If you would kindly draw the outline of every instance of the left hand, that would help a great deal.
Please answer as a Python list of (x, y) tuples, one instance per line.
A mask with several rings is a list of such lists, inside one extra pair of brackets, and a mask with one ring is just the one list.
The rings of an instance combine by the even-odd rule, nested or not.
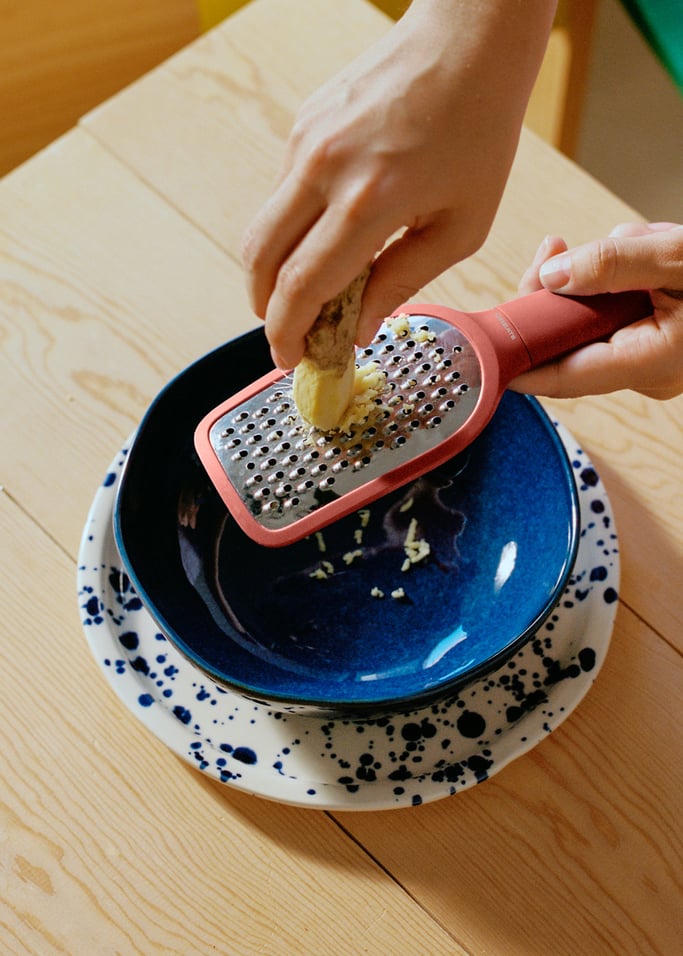
[(671, 223), (627, 223), (615, 228), (607, 238), (587, 243), (570, 250), (560, 237), (547, 237), (540, 246), (533, 261), (520, 282), (519, 290), (522, 295), (544, 288), (559, 294), (591, 295), (599, 293), (647, 289), (652, 297), (653, 315), (617, 331), (609, 341), (587, 345), (566, 356), (517, 377), (510, 386), (514, 390), (543, 396), (564, 398), (629, 389), (657, 399), (672, 398), (683, 392), (683, 225)]

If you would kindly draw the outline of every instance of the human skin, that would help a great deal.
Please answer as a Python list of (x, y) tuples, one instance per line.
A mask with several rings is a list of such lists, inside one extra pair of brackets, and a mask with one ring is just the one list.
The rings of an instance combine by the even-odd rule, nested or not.
[(306, 335), (324, 303), (340, 292), (369, 262), (374, 261), (358, 323), (357, 344), (370, 342), (383, 318), (446, 268), (477, 251), (488, 234), (512, 165), (528, 99), (539, 69), (554, 16), (556, 0), (414, 0), (407, 12), (382, 38), (312, 95), (300, 109), (288, 141), (281, 173), (273, 191), (244, 234), (242, 257), (253, 311), (263, 319), (275, 364), (284, 369), (295, 367), (303, 355)]
[(643, 289), (649, 291), (653, 306), (652, 316), (619, 330), (608, 341), (588, 345), (559, 360), (519, 376), (510, 386), (513, 390), (545, 396), (566, 398), (589, 394), (602, 394), (621, 389), (630, 389), (656, 399), (671, 398), (683, 393), (683, 226), (675, 223), (633, 223), (620, 224), (606, 237), (569, 249), (562, 238), (546, 236), (520, 283), (519, 292), (524, 294), (543, 288), (562, 294), (585, 295)]

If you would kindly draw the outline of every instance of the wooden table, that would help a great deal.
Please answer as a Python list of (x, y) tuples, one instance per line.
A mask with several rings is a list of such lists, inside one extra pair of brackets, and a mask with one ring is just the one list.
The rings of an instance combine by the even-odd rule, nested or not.
[[(84, 640), (75, 593), (75, 563), (87, 510), (109, 462), (160, 387), (192, 360), (255, 323), (247, 305), (237, 250), (242, 229), (269, 189), (295, 109), (305, 95), (389, 25), (364, 1), (258, 0), (84, 119), (76, 128), (6, 178), (0, 187), (0, 311), (2, 594), (0, 690), (3, 710), (0, 949), (7, 954), (384, 954), (667, 954), (681, 952), (681, 709), (683, 622), (679, 587), (683, 568), (683, 398), (660, 404), (630, 393), (547, 404), (589, 453), (606, 484), (619, 528), (622, 566), (621, 599), (608, 658), (587, 698), (551, 736), (484, 784), (418, 808), (358, 813), (290, 807), (239, 792), (191, 769), (141, 726), (107, 685)], [(572, 243), (595, 237), (633, 215), (619, 200), (533, 136), (525, 133), (500, 213), (482, 252), (435, 282), (424, 294), (468, 309), (488, 306), (515, 292), (517, 279), (545, 232), (560, 232)]]

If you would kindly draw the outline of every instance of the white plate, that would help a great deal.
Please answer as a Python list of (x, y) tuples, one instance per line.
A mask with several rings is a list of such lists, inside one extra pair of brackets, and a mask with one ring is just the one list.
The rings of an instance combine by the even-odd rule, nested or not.
[(115, 493), (126, 451), (119, 452), (92, 503), (79, 552), (78, 591), (82, 622), (89, 646), (112, 688), (132, 713), (177, 755), (210, 776), (240, 790), (284, 803), (330, 810), (374, 810), (424, 804), (453, 794), (487, 779), (541, 741), (575, 709), (593, 683), (607, 653), (616, 612), (619, 577), (618, 545), (611, 505), (592, 463), (563, 426), (557, 426), (575, 472), (582, 518), (580, 542), (574, 572), (558, 606), (534, 639), (497, 671), (469, 685), (448, 701), (399, 715), (359, 720), (331, 720), (279, 714), (220, 689), (186, 661), (165, 639), (135, 593), (124, 571), (113, 536), (112, 515)]

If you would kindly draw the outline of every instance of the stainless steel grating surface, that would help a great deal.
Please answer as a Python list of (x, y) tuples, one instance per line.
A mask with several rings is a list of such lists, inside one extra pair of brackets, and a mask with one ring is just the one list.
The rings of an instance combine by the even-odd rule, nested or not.
[(299, 416), (292, 395), (292, 379), (287, 377), (251, 397), (219, 418), (210, 429), (210, 442), (226, 474), (250, 512), (268, 530), (287, 526), (332, 500), (399, 467), (454, 434), (474, 411), (482, 384), (478, 359), (468, 340), (448, 322), (432, 317), (410, 316), (410, 331), (399, 337), (385, 324), (372, 345), (358, 354), (358, 367), (380, 371), (380, 388), (362, 401), (363, 419), (343, 432), (323, 433), (310, 428)]

